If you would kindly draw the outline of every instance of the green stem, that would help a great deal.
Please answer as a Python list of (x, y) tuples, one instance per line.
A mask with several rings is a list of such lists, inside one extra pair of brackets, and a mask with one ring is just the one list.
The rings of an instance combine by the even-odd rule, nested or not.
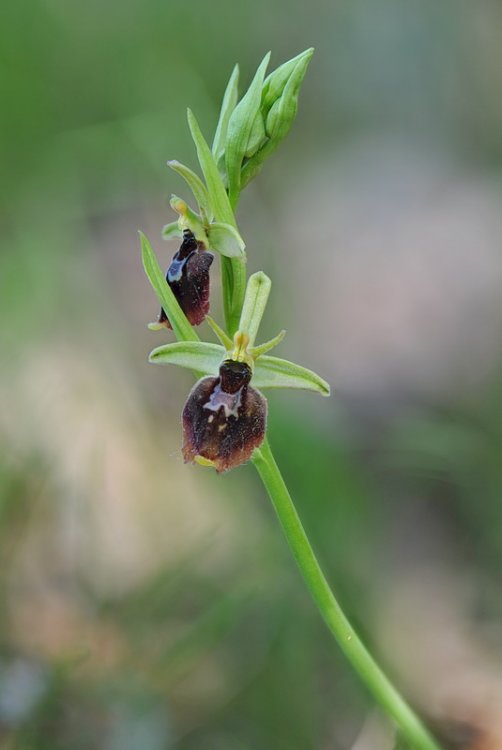
[(403, 737), (410, 745), (418, 750), (440, 750), (440, 748), (410, 707), (385, 675), (361, 641), (344, 614), (324, 575), (311, 546), (286, 485), (272, 453), (267, 438), (261, 447), (254, 452), (253, 461), (273, 504), (289, 545), (312, 596), (326, 623), (346, 656), (370, 691), (385, 710), (395, 721)]
[[(239, 321), (244, 299), (246, 287), (246, 265), (244, 261), (239, 258), (228, 258), (221, 255), (221, 277), (223, 304), (225, 320), (228, 335), (232, 338), (238, 329)], [(232, 210), (235, 213), (240, 195), (229, 197)]]
[(221, 255), (221, 277), (224, 313), (227, 332), (230, 337), (233, 337), (238, 328), (240, 316), (245, 294), (246, 282), (246, 270), (245, 263), (241, 260), (237, 258), (228, 258)]

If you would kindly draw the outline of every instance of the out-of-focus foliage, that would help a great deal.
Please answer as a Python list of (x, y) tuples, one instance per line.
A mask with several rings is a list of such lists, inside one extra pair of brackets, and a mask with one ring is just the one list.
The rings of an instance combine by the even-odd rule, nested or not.
[(242, 89), (269, 48), (273, 67), (311, 45), (316, 48), (300, 97), (298, 117), (287, 139), (243, 197), (238, 215), (252, 271), (262, 268), (275, 283), (262, 338), (289, 329), (277, 355), (312, 364), (335, 388), (329, 402), (306, 395), (270, 394), (271, 440), (325, 569), (356, 624), (417, 705), (453, 740), (461, 723), (470, 748), (483, 736), (496, 748), (502, 689), (501, 599), (502, 529), (501, 299), (502, 7), (491, 0), (402, 3), (393, 0), (298, 3), (164, 2), (157, 0), (78, 4), (61, 0), (6, 2), (0, 13), (0, 298), (2, 368), (0, 378), (0, 748), (22, 750), (309, 749), (350, 748), (358, 736), (372, 747), (392, 747), (392, 738), (377, 729), (369, 700), (337, 653), (294, 568), (261, 487), (248, 467), (221, 478), (181, 463), (179, 414), (192, 381), (189, 374), (147, 365), (148, 352), (168, 339), (145, 329), (158, 308), (141, 268), (137, 231), (144, 228), (166, 266), (174, 246), (160, 241), (161, 227), (175, 218), (167, 200), (172, 191), (188, 199), (182, 180), (164, 165), (169, 158), (196, 167), (184, 110), (192, 108), (206, 137), (213, 132), (223, 90), (235, 62), (240, 62)]

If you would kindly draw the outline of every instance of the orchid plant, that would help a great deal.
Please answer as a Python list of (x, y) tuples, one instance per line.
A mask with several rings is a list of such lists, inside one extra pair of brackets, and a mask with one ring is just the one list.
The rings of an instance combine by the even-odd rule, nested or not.
[[(188, 123), (195, 146), (203, 178), (176, 160), (167, 164), (185, 180), (193, 195), (196, 208), (174, 195), (170, 204), (179, 217), (163, 229), (164, 239), (181, 238), (181, 244), (164, 275), (147, 238), (140, 233), (143, 266), (162, 307), (157, 321), (149, 326), (152, 330), (172, 329), (176, 341), (159, 346), (150, 353), (150, 363), (175, 365), (192, 370), (197, 380), (183, 408), (183, 459), (224, 472), (251, 460), (266, 488), (293, 553), (313, 597), (331, 632), (369, 690), (395, 723), (400, 737), (412, 747), (424, 750), (440, 750), (436, 742), (375, 661), (346, 618), (321, 569), (274, 458), (267, 437), (267, 401), (261, 390), (279, 388), (308, 390), (326, 397), (331, 393), (327, 381), (309, 369), (268, 353), (283, 341), (285, 330), (267, 342), (255, 343), (271, 288), (271, 280), (261, 270), (247, 278), (245, 245), (234, 214), (243, 188), (256, 176), (288, 132), (297, 113), (299, 91), (314, 50), (309, 49), (283, 64), (266, 76), (270, 53), (265, 56), (244, 96), (238, 98), (239, 69), (235, 66), (226, 89), (212, 146), (207, 143), (193, 113), (188, 110)], [(220, 256), (224, 319), (222, 326), (209, 316), (210, 274), (215, 252)], [(201, 340), (194, 327), (206, 320), (219, 343)]]

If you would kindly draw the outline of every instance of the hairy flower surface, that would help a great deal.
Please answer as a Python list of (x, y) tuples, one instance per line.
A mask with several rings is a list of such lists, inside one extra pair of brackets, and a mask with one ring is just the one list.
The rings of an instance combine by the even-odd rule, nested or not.
[[(197, 241), (193, 233), (189, 230), (184, 230), (182, 244), (174, 256), (166, 274), (166, 279), (189, 322), (193, 325), (198, 325), (202, 323), (209, 311), (209, 269), (215, 257), (206, 250), (203, 244)], [(158, 322), (171, 329), (171, 325), (165, 312), (162, 308)]]
[(220, 366), (219, 377), (205, 377), (198, 381), (190, 393), (183, 411), (183, 426), (184, 436), (182, 452), (186, 463), (201, 459), (213, 465), (219, 473), (239, 465), (249, 460), (255, 448), (259, 447), (265, 437), (267, 410), (267, 401), (261, 393), (249, 385), (252, 373), (250, 368), (246, 363), (226, 359)]

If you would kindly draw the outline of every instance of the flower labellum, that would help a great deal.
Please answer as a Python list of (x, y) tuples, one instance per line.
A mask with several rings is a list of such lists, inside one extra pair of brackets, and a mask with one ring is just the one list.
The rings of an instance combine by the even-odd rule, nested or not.
[(183, 411), (183, 422), (184, 438), (182, 451), (186, 463), (195, 461), (216, 467), (217, 472), (222, 472), (244, 463), (249, 460), (255, 448), (260, 447), (265, 435), (267, 411), (267, 402), (263, 395), (249, 385), (252, 373), (251, 368), (246, 363), (233, 360), (225, 360), (220, 366), (219, 377), (205, 377), (198, 381), (189, 395)]
[[(166, 280), (173, 292), (181, 308), (192, 325), (198, 325), (202, 323), (209, 311), (209, 269), (215, 257), (205, 249), (204, 244), (198, 241), (190, 230), (184, 229), (182, 245), (174, 256), (166, 274)], [(161, 310), (158, 322), (171, 329), (169, 321), (164, 309)]]

